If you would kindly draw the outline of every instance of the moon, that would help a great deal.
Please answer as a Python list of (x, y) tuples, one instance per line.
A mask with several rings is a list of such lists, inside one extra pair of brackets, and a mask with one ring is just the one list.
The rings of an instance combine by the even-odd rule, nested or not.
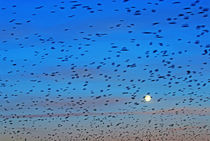
[(151, 101), (152, 97), (150, 95), (146, 95), (144, 98), (145, 101), (147, 102)]

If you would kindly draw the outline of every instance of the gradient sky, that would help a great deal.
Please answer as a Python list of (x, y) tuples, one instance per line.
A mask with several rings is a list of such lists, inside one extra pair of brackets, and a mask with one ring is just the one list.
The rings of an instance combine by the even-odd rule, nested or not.
[[(24, 0), (0, 0), (0, 141), (41, 141), (52, 140), (61, 141), (86, 140), (95, 141), (99, 140), (112, 141), (130, 140), (141, 141), (157, 140), (192, 141), (208, 141), (210, 137), (210, 123), (209, 119), (210, 113), (210, 89), (209, 85), (210, 79), (210, 72), (209, 57), (210, 53), (209, 16), (208, 18), (210, 2), (206, 0), (188, 0), (182, 1), (160, 0), (106, 0), (102, 1), (92, 0), (79, 1), (55, 0), (28, 1)], [(144, 95), (152, 95), (152, 99), (149, 103), (144, 101)]]

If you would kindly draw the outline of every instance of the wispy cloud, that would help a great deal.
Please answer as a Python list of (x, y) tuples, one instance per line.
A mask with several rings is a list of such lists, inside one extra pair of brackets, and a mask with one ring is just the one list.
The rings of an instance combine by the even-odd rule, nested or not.
[(0, 118), (6, 119), (10, 119), (27, 118), (42, 118), (59, 117), (70, 117), (87, 116), (101, 116), (118, 115), (172, 115), (170, 114), (175, 115), (210, 115), (210, 108), (203, 109), (193, 108), (182, 108), (176, 109), (172, 108), (172, 109), (161, 110), (151, 111), (141, 112), (143, 111), (120, 112), (94, 112), (76, 113), (63, 113), (41, 114), (37, 114), (19, 115), (15, 115), (17, 114), (11, 115), (0, 115)]

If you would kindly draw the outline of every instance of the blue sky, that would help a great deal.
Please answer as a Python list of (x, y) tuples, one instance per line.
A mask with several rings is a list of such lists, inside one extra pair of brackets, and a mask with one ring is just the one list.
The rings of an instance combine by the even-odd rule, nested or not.
[[(205, 0), (197, 2), (193, 0), (176, 2), (168, 0), (160, 1), (143, 1), (131, 0), (127, 2), (116, 0), (98, 1), (94, 0), (80, 1), (31, 1), (15, 0), (11, 1), (1, 0), (0, 5), (0, 117), (0, 126), (5, 127), (0, 129), (0, 140), (33, 140), (46, 139), (69, 140), (78, 138), (82, 139), (92, 135), (105, 140), (114, 140), (138, 137), (142, 140), (152, 132), (152, 140), (157, 140), (156, 136), (163, 139), (190, 140), (191, 136), (198, 140), (203, 140), (198, 135), (202, 135), (206, 140), (209, 136), (209, 119), (210, 109), (209, 98), (210, 94), (209, 83), (210, 70), (209, 59), (209, 19), (208, 15), (209, 1)], [(152, 101), (146, 103), (143, 98), (147, 94), (152, 95)], [(119, 135), (124, 132), (128, 133), (126, 137)], [(30, 134), (26, 133), (25, 129), (31, 129)], [(50, 134), (58, 134), (57, 139)], [(163, 134), (158, 134), (157, 127)], [(49, 112), (54, 116), (49, 118)], [(169, 138), (163, 133), (169, 133)], [(108, 115), (115, 115), (114, 119)], [(91, 136), (88, 140), (95, 140)], [(21, 134), (16, 134), (17, 129)], [(186, 133), (185, 137), (180, 132)], [(174, 25), (169, 22), (176, 22)], [(124, 47), (128, 51), (123, 51)], [(118, 126), (116, 122), (121, 122)], [(191, 131), (196, 133), (191, 135)]]

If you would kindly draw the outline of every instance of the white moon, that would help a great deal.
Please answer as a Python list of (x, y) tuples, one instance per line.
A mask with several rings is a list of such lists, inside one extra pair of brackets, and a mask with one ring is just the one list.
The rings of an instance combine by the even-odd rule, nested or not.
[(152, 97), (150, 95), (146, 95), (144, 98), (146, 102), (147, 102), (151, 101)]

